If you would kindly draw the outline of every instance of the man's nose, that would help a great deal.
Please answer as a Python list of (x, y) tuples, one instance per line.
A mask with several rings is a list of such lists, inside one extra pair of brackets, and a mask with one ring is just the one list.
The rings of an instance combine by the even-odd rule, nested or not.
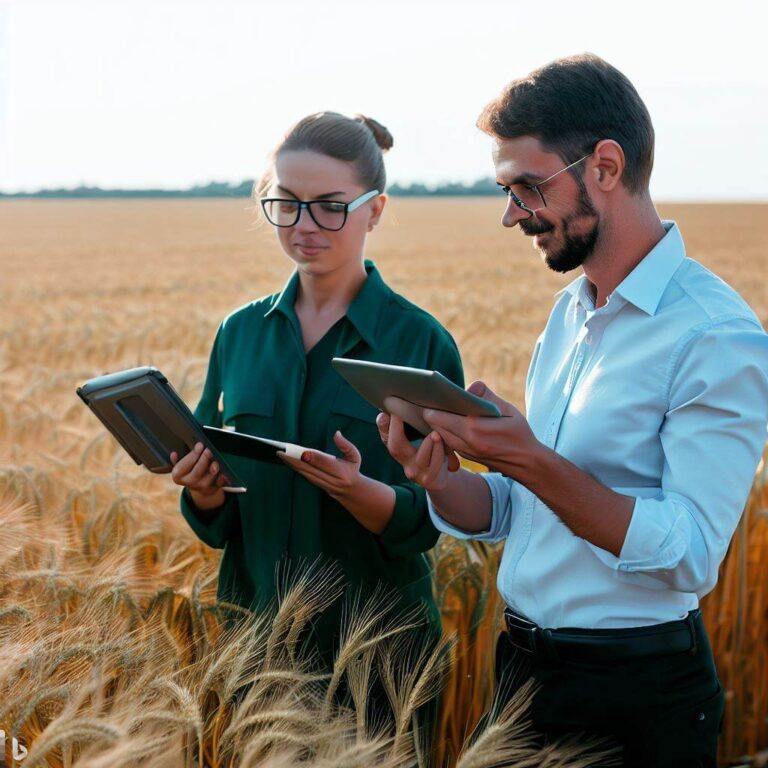
[(520, 221), (529, 218), (530, 214), (526, 211), (522, 209), (513, 201), (511, 197), (508, 197), (507, 204), (501, 220), (502, 225), (509, 228), (513, 227)]
[(308, 207), (302, 207), (299, 212), (299, 217), (295, 225), (295, 229), (300, 232), (305, 232), (307, 233), (317, 231), (319, 228), (309, 212)]

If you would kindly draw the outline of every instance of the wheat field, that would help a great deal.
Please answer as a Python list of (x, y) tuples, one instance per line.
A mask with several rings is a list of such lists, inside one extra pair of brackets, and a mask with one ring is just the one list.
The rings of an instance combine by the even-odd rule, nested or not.
[[(499, 600), (494, 584), (499, 549), (442, 539), (435, 551), (436, 588), (449, 641), (444, 649), (409, 649), (373, 618), (386, 612), (375, 605), (355, 619), (338, 669), (362, 701), (373, 668), (387, 684), (396, 717), (394, 730), (374, 733), (361, 719), (359, 701), (331, 707), (327, 686), (288, 641), (338, 588), (332, 573), (304, 575), (270, 620), (255, 618), (236, 637), (224, 634), (215, 595), (218, 553), (200, 544), (178, 514), (178, 492), (171, 482), (134, 466), (75, 395), (75, 387), (94, 375), (139, 365), (156, 365), (191, 405), (197, 402), (216, 325), (229, 311), (255, 297), (279, 290), (292, 270), (269, 228), (257, 227), (249, 200), (2, 201), (0, 208), (0, 728), (28, 747), (27, 765), (483, 765), (508, 757), (513, 765), (590, 765), (581, 745), (563, 744), (543, 755), (524, 729), (525, 695), (473, 741), (467, 737), (490, 701), (492, 643), (498, 630)], [(391, 286), (434, 314), (451, 331), (461, 349), (467, 381), (481, 377), (498, 393), (522, 407), (524, 378), (534, 341), (546, 321), (554, 293), (572, 278), (548, 272), (526, 238), (499, 225), (504, 199), (391, 199), (382, 222), (370, 238), (367, 251)], [(728, 701), (720, 754), (724, 764), (768, 749), (768, 484), (763, 463), (717, 586), (703, 606)], [(763, 252), (766, 206), (662, 205), (659, 212), (679, 223), (689, 253), (734, 286), (768, 325), (768, 263)], [(442, 687), (438, 736), (430, 744), (420, 737), (412, 713)], [(247, 681), (252, 685), (237, 706), (231, 697)]]

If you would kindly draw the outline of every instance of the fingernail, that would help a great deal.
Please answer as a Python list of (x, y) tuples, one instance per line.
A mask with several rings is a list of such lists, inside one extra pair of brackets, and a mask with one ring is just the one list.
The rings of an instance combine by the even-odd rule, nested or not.
[(311, 455), (310, 453), (306, 451), (302, 453), (301, 460), (306, 463), (311, 463)]
[(210, 469), (212, 474), (216, 474), (217, 473), (219, 468), (216, 462), (214, 462), (213, 464), (212, 462)]
[(195, 451), (199, 452), (203, 449), (203, 445), (201, 442), (197, 442), (195, 446)]

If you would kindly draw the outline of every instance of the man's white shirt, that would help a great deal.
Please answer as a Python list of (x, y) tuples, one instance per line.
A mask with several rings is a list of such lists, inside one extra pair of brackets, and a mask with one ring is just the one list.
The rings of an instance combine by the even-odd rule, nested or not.
[(492, 521), (487, 532), (468, 534), (439, 517), (430, 499), (429, 512), (437, 528), (456, 537), (505, 542), (497, 583), (506, 604), (543, 627), (619, 628), (654, 624), (683, 618), (716, 583), (718, 569), (740, 517), (765, 443), (768, 418), (768, 338), (754, 312), (730, 286), (687, 255), (676, 223), (664, 221), (665, 236), (612, 293), (603, 307), (596, 309), (585, 274), (560, 291), (545, 328), (536, 343), (526, 381), (526, 417), (537, 439), (614, 491), (635, 498), (631, 521), (619, 558), (577, 536), (545, 504), (521, 484), (496, 472), (483, 474), (493, 498)]

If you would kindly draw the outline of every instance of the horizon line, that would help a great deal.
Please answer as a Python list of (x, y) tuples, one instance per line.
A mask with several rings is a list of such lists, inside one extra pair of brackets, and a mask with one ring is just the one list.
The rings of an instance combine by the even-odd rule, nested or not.
[[(203, 199), (251, 199), (254, 179), (246, 179), (240, 182), (216, 181), (184, 187), (105, 187), (80, 183), (76, 186), (56, 187), (43, 187), (33, 190), (18, 189), (12, 192), (0, 190), (0, 199)], [(403, 182), (394, 181), (386, 191), (396, 197), (444, 197), (455, 196), (478, 197), (499, 197), (499, 190), (492, 176), (478, 178), (471, 182), (461, 181), (425, 182), (421, 181)], [(768, 196), (758, 196), (714, 198), (668, 195), (654, 200), (661, 203), (722, 204), (768, 204)]]

